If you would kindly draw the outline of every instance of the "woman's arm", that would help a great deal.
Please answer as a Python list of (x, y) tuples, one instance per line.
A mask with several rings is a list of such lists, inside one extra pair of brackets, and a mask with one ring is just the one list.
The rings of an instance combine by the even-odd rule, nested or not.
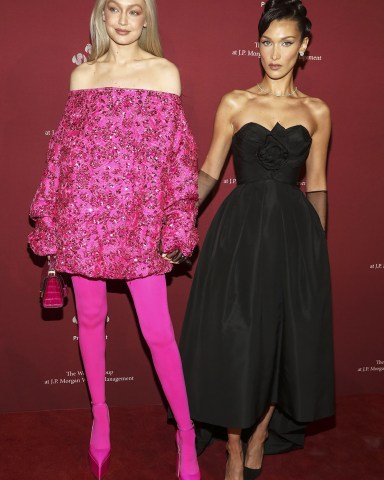
[(49, 144), (47, 159), (46, 164), (37, 192), (36, 192), (30, 208), (30, 216), (35, 222), (35, 226), (34, 230), (28, 237), (28, 241), (34, 253), (41, 256), (52, 255), (56, 253), (56, 217), (57, 213), (55, 208), (56, 202), (56, 194), (59, 182), (60, 170), (59, 162), (60, 154), (60, 143), (57, 142), (61, 131), (60, 124)]
[(327, 187), (326, 172), (328, 148), (331, 131), (331, 117), (329, 107), (323, 102), (317, 99), (313, 104), (312, 109), (316, 122), (317, 127), (312, 139), (312, 144), (309, 156), (306, 163), (306, 181), (307, 197), (317, 212), (319, 216), (323, 229), (326, 230), (327, 210)]
[(172, 143), (170, 147), (167, 170), (164, 188), (164, 214), (161, 241), (159, 248), (162, 256), (173, 263), (177, 263), (191, 255), (198, 241), (198, 237), (196, 225), (197, 207), (197, 147), (186, 120), (180, 100), (174, 99), (174, 112), (169, 112), (168, 119), (171, 126), (172, 136)]
[(219, 177), (231, 145), (233, 133), (233, 126), (232, 121), (235, 105), (235, 103), (232, 92), (223, 97), (218, 108), (215, 119), (212, 142), (205, 161), (201, 169), (206, 173), (217, 180)]
[(233, 133), (233, 127), (232, 120), (234, 111), (237, 106), (232, 92), (223, 97), (217, 111), (215, 119), (212, 142), (205, 161), (199, 172), (198, 191), (199, 189), (199, 205), (201, 205), (214, 187), (219, 178), (231, 145)]

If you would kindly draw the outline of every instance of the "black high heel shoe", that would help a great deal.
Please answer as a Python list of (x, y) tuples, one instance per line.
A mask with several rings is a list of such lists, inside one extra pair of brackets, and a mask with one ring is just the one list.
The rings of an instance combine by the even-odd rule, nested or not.
[(247, 444), (243, 443), (244, 461), (244, 463), (243, 480), (254, 480), (258, 478), (261, 475), (262, 471), (262, 467), (261, 467), (257, 469), (250, 468), (245, 466), (245, 461), (247, 448)]
[(244, 466), (244, 470), (243, 477), (244, 480), (254, 480), (258, 478), (260, 476), (262, 472), (262, 468), (256, 469), (252, 469)]

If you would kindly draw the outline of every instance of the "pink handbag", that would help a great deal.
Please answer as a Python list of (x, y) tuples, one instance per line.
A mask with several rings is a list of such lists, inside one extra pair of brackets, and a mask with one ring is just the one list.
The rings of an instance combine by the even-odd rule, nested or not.
[(41, 302), (43, 308), (61, 308), (64, 306), (65, 300), (67, 296), (67, 287), (61, 275), (57, 273), (53, 267), (52, 268), (50, 257), (48, 257), (47, 267), (43, 269), (41, 286), (40, 290), (40, 294)]

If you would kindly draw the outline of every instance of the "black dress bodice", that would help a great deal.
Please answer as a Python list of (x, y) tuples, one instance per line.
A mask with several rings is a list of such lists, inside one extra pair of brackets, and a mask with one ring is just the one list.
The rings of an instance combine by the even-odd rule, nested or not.
[(238, 184), (269, 180), (296, 185), (298, 181), (302, 167), (308, 156), (312, 141), (310, 134), (304, 126), (300, 125), (285, 128), (278, 123), (271, 131), (259, 124), (251, 122), (246, 124), (234, 135), (232, 147), (234, 155), (234, 161)]

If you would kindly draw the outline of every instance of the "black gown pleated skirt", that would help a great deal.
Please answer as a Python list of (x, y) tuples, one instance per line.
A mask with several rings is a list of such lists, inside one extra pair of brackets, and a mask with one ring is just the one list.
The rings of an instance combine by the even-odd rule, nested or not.
[[(248, 428), (258, 422), (270, 405), (276, 405), (276, 410), (271, 421), (267, 454), (288, 450), (302, 444), (304, 428), (308, 422), (334, 415), (334, 387), (330, 275), (326, 239), (316, 212), (305, 196), (294, 184), (276, 180), (275, 176), (265, 174), (255, 181), (244, 181), (228, 196), (219, 209), (210, 227), (200, 254), (184, 322), (180, 345), (192, 418), (197, 421), (229, 428)], [(287, 148), (292, 150), (303, 132), (299, 130), (296, 134), (281, 132), (280, 142), (286, 138)], [(237, 154), (237, 161), (244, 161), (244, 151)], [(249, 136), (235, 140), (243, 146)], [(264, 132), (253, 125), (260, 137)], [(246, 153), (251, 148), (246, 143)]]

